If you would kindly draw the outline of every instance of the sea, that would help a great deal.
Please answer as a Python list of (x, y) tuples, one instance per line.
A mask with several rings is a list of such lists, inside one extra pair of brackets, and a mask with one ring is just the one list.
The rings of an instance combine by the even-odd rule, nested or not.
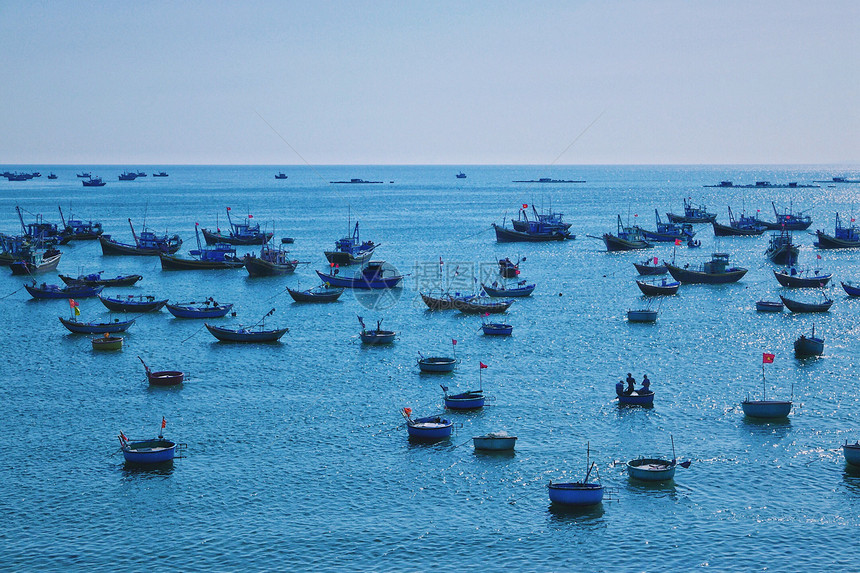
[[(57, 271), (37, 276), (39, 282), (60, 283), (57, 274), (144, 275), (138, 284), (105, 292), (150, 295), (178, 302), (209, 298), (234, 305), (235, 315), (212, 322), (234, 327), (264, 323), (290, 332), (276, 344), (236, 344), (217, 342), (199, 321), (173, 318), (166, 310), (138, 317), (119, 352), (93, 352), (89, 336), (70, 334), (57, 320), (71, 311), (67, 300), (33, 300), (23, 288), (24, 278), (0, 271), (2, 380), (0, 464), (0, 569), (19, 571), (345, 571), (652, 571), (706, 569), (721, 571), (859, 570), (853, 551), (860, 528), (860, 470), (846, 466), (840, 445), (860, 439), (860, 301), (847, 297), (838, 283), (860, 280), (859, 251), (816, 249), (812, 231), (833, 232), (837, 211), (845, 224), (859, 212), (860, 184), (823, 183), (813, 188), (713, 188), (719, 181), (788, 183), (860, 177), (860, 166), (267, 166), (3, 165), (1, 171), (40, 171), (43, 177), (21, 182), (0, 181), (0, 233), (20, 233), (17, 205), (26, 223), (68, 217), (103, 222), (105, 232), (126, 243), (143, 228), (182, 236), (182, 254), (196, 247), (195, 227), (228, 229), (227, 208), (234, 222), (250, 217), (280, 238), (292, 237), (291, 255), (303, 263), (294, 275), (251, 279), (245, 271), (162, 271), (157, 257), (103, 256), (97, 240), (66, 245)], [(646, 251), (608, 254), (600, 237), (622, 223), (654, 229), (655, 213), (682, 212), (685, 197), (728, 220), (728, 208), (774, 220), (772, 204), (812, 215), (810, 231), (795, 232), (801, 268), (832, 272), (830, 312), (819, 314), (757, 313), (754, 302), (783, 294), (815, 302), (822, 294), (781, 288), (764, 253), (769, 236), (715, 239), (710, 225), (695, 225), (701, 248), (660, 244)], [(284, 289), (320, 285), (316, 271), (330, 270), (323, 253), (359, 223), (360, 238), (378, 243), (374, 256), (405, 276), (401, 288), (379, 293), (347, 292), (334, 304), (295, 304)], [(426, 309), (418, 293), (442, 286), (465, 293), (498, 280), (498, 259), (520, 260), (521, 279), (537, 284), (533, 296), (517, 300), (502, 318), (514, 327), (511, 337), (483, 336), (480, 316)], [(734, 285), (682, 285), (677, 295), (648, 303), (638, 290), (633, 263), (652, 257), (696, 266), (721, 251), (750, 272)], [(548, 243), (496, 243), (491, 223), (508, 224), (523, 205), (564, 213), (576, 240)], [(164, 436), (188, 447), (169, 467), (143, 469), (125, 466), (117, 437), (153, 438), (165, 419)], [(550, 505), (548, 483), (583, 480), (589, 463), (608, 495), (596, 508), (572, 511)], [(452, 439), (430, 445), (409, 442), (401, 411), (406, 406), (417, 416), (445, 415), (456, 426)], [(643, 456), (692, 461), (668, 483), (650, 485), (628, 479), (625, 462)], [(653, 409), (618, 407), (614, 385), (630, 372), (638, 382), (647, 373), (656, 396)], [(795, 402), (789, 419), (773, 422), (745, 418), (739, 403), (763, 395)], [(442, 385), (454, 390), (484, 389), (488, 406), (471, 413), (444, 411)], [(471, 437), (501, 430), (518, 438), (514, 453), (492, 455), (473, 450)], [(180, 388), (149, 387), (139, 356), (154, 370), (182, 370), (188, 377)], [(796, 360), (792, 342), (813, 329), (826, 340), (823, 357)], [(358, 319), (399, 333), (389, 347), (362, 346)], [(455, 356), (460, 361), (452, 374), (421, 374), (418, 356)], [(96, 299), (77, 300), (84, 320), (117, 319)], [(655, 324), (628, 324), (626, 312), (649, 304), (659, 312)], [(76, 174), (85, 171), (105, 178), (102, 188), (84, 188)], [(125, 169), (150, 173), (134, 181), (116, 180)], [(513, 183), (546, 177), (585, 183)], [(379, 184), (331, 184), (356, 177)], [(763, 352), (776, 355), (772, 364), (762, 364)]]

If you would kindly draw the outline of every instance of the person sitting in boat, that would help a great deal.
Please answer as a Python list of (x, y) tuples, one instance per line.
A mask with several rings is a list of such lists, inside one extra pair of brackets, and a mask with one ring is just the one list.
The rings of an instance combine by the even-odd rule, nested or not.
[(624, 383), (622, 380), (618, 380), (620, 381), (616, 384), (616, 396), (620, 396), (624, 394)]
[(648, 375), (643, 375), (642, 384), (642, 386), (640, 390), (640, 393), (650, 393), (650, 381), (647, 376)]
[(629, 395), (633, 393), (635, 389), (635, 380), (629, 372), (626, 379), (627, 387), (624, 394)]

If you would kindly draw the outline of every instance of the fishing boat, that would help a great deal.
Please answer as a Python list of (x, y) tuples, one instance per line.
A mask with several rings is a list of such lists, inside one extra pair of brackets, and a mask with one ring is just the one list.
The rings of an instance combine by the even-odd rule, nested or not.
[(154, 173), (151, 175), (154, 177), (168, 177), (168, 173), (167, 172), (161, 171), (162, 172)]
[(123, 332), (136, 322), (134, 318), (123, 322), (115, 318), (113, 322), (102, 323), (98, 322), (79, 322), (75, 316), (68, 320), (62, 317), (58, 317), (61, 323), (70, 331), (77, 334), (99, 334)]
[(139, 274), (126, 275), (122, 275), (112, 278), (102, 278), (103, 270), (96, 273), (82, 274), (75, 278), (60, 274), (59, 277), (63, 282), (69, 285), (80, 284), (91, 286), (119, 287), (122, 286), (131, 286), (144, 278)]
[(63, 227), (63, 232), (65, 242), (72, 240), (94, 240), (103, 234), (103, 228), (101, 222), (84, 221), (71, 218), (68, 220), (65, 219), (61, 207), (58, 206)]
[(232, 245), (225, 243), (217, 243), (211, 246), (202, 246), (196, 225), (195, 230), (198, 248), (193, 250), (189, 251), (190, 258), (183, 257), (172, 254), (159, 253), (162, 270), (216, 270), (237, 269), (244, 266), (245, 262), (236, 256), (236, 250)]
[(475, 297), (471, 297), (466, 300), (459, 300), (456, 305), (456, 309), (463, 313), (470, 314), (480, 313), (481, 314), (500, 313), (505, 312), (514, 302), (513, 298), (499, 301), (492, 300), (486, 297)]
[(106, 185), (102, 178), (97, 176), (98, 177), (91, 177), (87, 179), (82, 180), (82, 185), (85, 187), (101, 187)]
[(424, 372), (441, 373), (453, 371), (457, 363), (456, 352), (456, 347), (457, 341), (452, 338), (452, 346), (454, 357), (444, 357), (436, 356), (424, 357), (419, 351), (419, 358), (417, 362), (420, 370)]
[(214, 245), (220, 243), (224, 243), (232, 245), (262, 245), (268, 242), (273, 237), (274, 233), (261, 231), (260, 224), (252, 222), (253, 215), (249, 214), (243, 222), (239, 223), (233, 223), (231, 216), (231, 207), (226, 208), (230, 231), (224, 235), (218, 227), (215, 232), (206, 229), (202, 229), (203, 236), (207, 245)]
[(622, 222), (620, 215), (617, 216), (617, 234), (604, 233), (602, 238), (606, 246), (607, 252), (638, 250), (649, 248), (654, 246), (646, 240), (638, 227), (625, 227)]
[(79, 178), (91, 178), (91, 172), (82, 172), (75, 175)]
[(655, 393), (650, 388), (650, 381), (645, 377), (642, 386), (639, 390), (633, 389), (633, 380), (629, 377), (630, 385), (626, 391), (623, 381), (616, 382), (616, 395), (619, 405), (632, 406), (644, 406), (648, 407), (653, 406)]
[(45, 221), (41, 214), (36, 214), (34, 223), (25, 223), (22, 210), (17, 204), (15, 208), (18, 215), (22, 230), (22, 236), (31, 243), (38, 244), (44, 246), (50, 246), (58, 244), (66, 244), (70, 237), (56, 224)]
[(509, 451), (515, 448), (517, 437), (508, 435), (507, 432), (500, 431), (498, 432), (490, 432), (481, 436), (477, 436), (473, 437), (473, 445), (475, 450), (488, 451)]
[(798, 271), (794, 266), (788, 269), (774, 270), (774, 275), (777, 280), (782, 286), (792, 288), (822, 288), (829, 283), (832, 277), (832, 273), (823, 274), (819, 274), (819, 270), (815, 270), (813, 275), (809, 275), (809, 270), (804, 270)]
[(381, 329), (381, 325), (382, 319), (377, 321), (377, 329), (367, 329), (362, 317), (358, 316), (358, 320), (362, 328), (359, 335), (362, 343), (370, 345), (380, 345), (393, 343), (396, 337), (396, 332), (388, 330)]
[(288, 178), (288, 177), (285, 173), (281, 172), (279, 172), (276, 176), (275, 174), (275, 179), (280, 180), (284, 180)]
[(658, 481), (667, 481), (674, 478), (677, 462), (657, 458), (640, 458), (627, 462), (627, 468), (628, 476), (634, 479), (653, 482)]
[(713, 253), (711, 260), (702, 264), (698, 270), (691, 270), (688, 265), (681, 267), (666, 263), (667, 268), (672, 277), (683, 284), (723, 284), (737, 282), (747, 273), (748, 269), (736, 267), (729, 267), (729, 255), (725, 253)]
[(818, 356), (823, 355), (824, 345), (824, 339), (820, 337), (815, 337), (815, 327), (813, 323), (812, 334), (808, 337), (802, 334), (794, 343), (795, 356), (799, 358)]
[(25, 259), (29, 250), (34, 247), (26, 238), (20, 235), (9, 235), (0, 233), (0, 265), (7, 266), (13, 262)]
[(775, 203), (771, 202), (775, 214), (776, 220), (775, 222), (764, 221), (760, 222), (769, 230), (785, 230), (789, 231), (806, 230), (812, 223), (812, 218), (808, 215), (804, 215), (804, 211), (793, 212), (793, 204), (790, 204), (789, 208), (781, 212), (776, 208)]
[(157, 371), (153, 372), (139, 355), (138, 357), (145, 369), (145, 370), (149, 384), (156, 386), (173, 386), (181, 384), (184, 382), (185, 376), (184, 372), (178, 371)]
[(730, 223), (727, 225), (720, 224), (716, 220), (712, 221), (714, 235), (718, 237), (727, 236), (759, 236), (763, 234), (767, 228), (765, 224), (757, 217), (746, 216), (743, 212), (738, 220), (735, 219), (730, 206), (728, 209)]
[(550, 210), (543, 213), (539, 213), (533, 204), (531, 208), (534, 217), (530, 221), (527, 212), (529, 205), (524, 204), (518, 213), (518, 218), (511, 220), (512, 226), (515, 231), (524, 232), (530, 232), (532, 229), (531, 222), (535, 221), (539, 223), (542, 229), (546, 231), (555, 231), (566, 232), (571, 228), (571, 223), (566, 223), (563, 219), (563, 214)]
[(716, 218), (716, 214), (712, 213), (708, 213), (705, 206), (697, 206), (693, 204), (689, 198), (683, 198), (684, 215), (679, 215), (671, 213), (666, 214), (671, 223), (712, 223)]
[(119, 181), (135, 181), (138, 176), (137, 172), (131, 172), (125, 171), (119, 175), (118, 178)]
[(112, 311), (119, 312), (134, 312), (139, 313), (160, 311), (167, 304), (167, 299), (157, 300), (155, 296), (149, 295), (131, 295), (98, 296), (99, 300), (103, 303), (105, 307)]
[(846, 462), (854, 466), (860, 467), (860, 442), (856, 442), (855, 444), (848, 444), (847, 439), (846, 442), (842, 447), (844, 456)]
[(604, 486), (596, 482), (590, 484), (588, 480), (596, 464), (590, 461), (590, 445), (587, 449), (586, 467), (587, 469), (584, 480), (580, 482), (548, 483), (548, 490), (549, 496), (551, 503), (563, 506), (571, 506), (578, 507), (594, 505), (601, 503), (604, 497)]
[(484, 335), (497, 336), (508, 336), (512, 335), (513, 326), (505, 323), (483, 322), (481, 328)]
[(228, 314), (233, 307), (233, 303), (221, 304), (210, 297), (200, 302), (193, 301), (173, 304), (167, 303), (166, 307), (169, 312), (177, 318), (189, 319), (212, 318), (221, 318)]
[(178, 235), (169, 236), (166, 234), (159, 236), (145, 228), (139, 236), (135, 231), (130, 218), (128, 220), (134, 240), (134, 244), (121, 243), (115, 240), (108, 234), (99, 236), (99, 241), (104, 255), (156, 256), (162, 253), (173, 254), (181, 248), (182, 240)]
[(652, 309), (646, 308), (644, 309), (632, 309), (627, 311), (627, 321), (633, 323), (653, 323), (657, 321), (658, 311)]
[(781, 301), (770, 301), (760, 300), (756, 302), (756, 310), (759, 312), (773, 312), (782, 313), (784, 306)]
[(485, 293), (491, 297), (501, 298), (508, 297), (526, 297), (530, 296), (536, 287), (535, 283), (529, 284), (524, 280), (518, 282), (516, 286), (509, 287), (503, 283), (499, 283), (495, 280), (492, 285), (481, 284)]
[(253, 254), (246, 254), (243, 259), (244, 265), (248, 273), (251, 277), (272, 276), (278, 276), (294, 273), (300, 261), (289, 258), (289, 251), (284, 249), (283, 246), (277, 248), (266, 243), (261, 248), (259, 257)]
[(678, 281), (667, 281), (666, 278), (662, 278), (659, 282), (655, 279), (647, 282), (646, 281), (636, 280), (636, 283), (642, 293), (647, 296), (673, 295), (677, 293), (681, 283)]
[(241, 327), (233, 329), (212, 325), (205, 323), (206, 327), (212, 335), (220, 341), (225, 342), (246, 342), (250, 343), (263, 342), (274, 342), (279, 340), (288, 330), (288, 328), (274, 329), (266, 330), (262, 326), (252, 327)]
[(645, 276), (659, 275), (666, 274), (668, 270), (665, 264), (659, 264), (658, 257), (654, 257), (645, 260), (641, 263), (633, 263), (634, 267), (640, 275)]
[(421, 298), (430, 310), (455, 310), (464, 302), (474, 297), (476, 295), (462, 295), (458, 292), (452, 293), (443, 292), (438, 294), (432, 293), (427, 293), (419, 292)]
[(492, 226), (495, 232), (497, 242), (501, 243), (518, 242), (538, 242), (561, 241), (576, 238), (568, 232), (570, 231), (548, 230), (545, 226), (538, 222), (530, 221), (528, 231), (517, 231), (512, 229), (508, 229), (495, 223)]
[(158, 464), (172, 461), (175, 456), (176, 443), (166, 439), (159, 435), (157, 439), (131, 441), (126, 439), (123, 433), (120, 433), (119, 438), (123, 455), (127, 463), (134, 464)]
[(485, 404), (485, 397), (482, 390), (475, 390), (452, 394), (448, 394), (448, 386), (440, 385), (443, 390), (444, 402), (446, 408), (454, 410), (472, 410), (482, 408)]
[(842, 282), (840, 283), (847, 295), (854, 297), (860, 296), (860, 287), (853, 286), (850, 280), (848, 283)]
[(525, 257), (518, 259), (516, 263), (507, 258), (498, 260), (499, 274), (504, 278), (510, 279), (518, 277), (520, 273), (519, 264), (525, 261)]
[(53, 248), (43, 250), (30, 247), (25, 247), (22, 251), (18, 253), (18, 259), (11, 262), (8, 265), (13, 275), (32, 275), (52, 271), (56, 269), (59, 263), (62, 254), (57, 250)]
[[(815, 231), (819, 240), (813, 244), (820, 249), (829, 249), (856, 248), (860, 247), (860, 228), (854, 225), (847, 227), (842, 227), (839, 214), (837, 211), (834, 235), (827, 234), (820, 230)], [(852, 217), (851, 224), (855, 221)]]
[(331, 184), (382, 184), (382, 181), (372, 181), (364, 180), (360, 178), (351, 178), (350, 180), (346, 180), (332, 181), (328, 182)]
[(320, 303), (333, 302), (337, 301), (344, 291), (344, 288), (334, 288), (324, 284), (313, 288), (304, 290), (294, 290), (287, 287), (288, 292), (295, 302), (306, 303)]
[(385, 263), (381, 261), (369, 261), (358, 274), (350, 276), (339, 276), (339, 269), (335, 263), (329, 263), (334, 267), (332, 273), (328, 274), (316, 271), (322, 281), (336, 287), (363, 289), (381, 289), (397, 287), (404, 277), (392, 270), (384, 268)]
[(806, 313), (827, 312), (835, 302), (829, 298), (822, 292), (823, 301), (819, 303), (811, 303), (798, 301), (791, 299), (789, 299), (782, 295), (779, 295), (782, 302), (789, 311), (795, 313)]
[(118, 336), (111, 336), (107, 332), (103, 336), (92, 338), (91, 343), (93, 350), (105, 351), (122, 350), (124, 339)]
[(407, 431), (409, 438), (418, 441), (436, 441), (449, 438), (452, 434), (453, 428), (453, 423), (449, 420), (438, 416), (434, 416), (411, 419), (412, 409), (407, 407), (401, 410), (401, 414), (406, 420)]
[(765, 252), (768, 259), (777, 264), (789, 266), (793, 266), (797, 261), (799, 253), (799, 246), (792, 242), (792, 235), (790, 231), (783, 230), (777, 233), (771, 235), (769, 244)]
[(763, 395), (761, 400), (751, 400), (749, 396), (741, 403), (742, 409), (745, 415), (752, 418), (775, 419), (785, 418), (789, 415), (793, 401), (767, 400), (766, 395), (766, 390), (767, 386), (765, 377), (764, 364), (772, 363), (775, 355), (767, 353), (763, 353), (762, 370)]
[(32, 297), (36, 299), (56, 299), (85, 298), (94, 297), (98, 295), (104, 287), (98, 286), (93, 287), (85, 285), (70, 285), (62, 287), (52, 284), (41, 283), (38, 287), (35, 280), (30, 284), (24, 284), (25, 288)]
[(678, 239), (686, 242), (694, 236), (695, 232), (691, 223), (675, 223), (671, 222), (667, 223), (662, 222), (657, 209), (655, 207), (656, 231), (651, 231), (637, 226), (633, 228), (639, 229), (645, 240), (656, 242), (674, 242)]
[(466, 174), (461, 171), (456, 176), (456, 178), (460, 179), (464, 179), (467, 177)]
[(369, 260), (375, 249), (379, 246), (372, 241), (360, 241), (359, 222), (356, 222), (351, 235), (335, 241), (335, 249), (332, 251), (324, 251), (324, 254), (329, 263), (336, 265), (346, 265), (363, 264)]

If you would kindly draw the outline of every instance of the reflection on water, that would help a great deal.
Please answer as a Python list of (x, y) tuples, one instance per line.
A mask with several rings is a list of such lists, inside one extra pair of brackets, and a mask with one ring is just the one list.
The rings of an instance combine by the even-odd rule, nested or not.
[(161, 478), (169, 476), (173, 474), (175, 468), (173, 459), (165, 462), (153, 464), (136, 464), (128, 462), (124, 462), (122, 466), (122, 475), (124, 479), (142, 479)]
[(581, 507), (550, 503), (548, 509), (549, 522), (556, 525), (569, 524), (576, 524), (590, 526), (600, 526), (604, 525), (602, 518), (605, 512), (604, 503)]

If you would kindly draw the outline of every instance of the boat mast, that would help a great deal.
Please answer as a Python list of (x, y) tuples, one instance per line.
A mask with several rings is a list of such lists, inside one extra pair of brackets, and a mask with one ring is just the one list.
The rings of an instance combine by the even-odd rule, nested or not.
[(198, 248), (198, 250), (202, 251), (202, 248), (200, 240), (199, 231), (199, 223), (195, 223), (195, 230), (196, 240)]
[(139, 242), (130, 218), (128, 218), (128, 220), (131, 230), (136, 245), (139, 245)]
[(58, 207), (61, 218), (62, 223), (64, 228), (67, 226), (65, 221), (61, 207), (61, 206), (58, 205)]
[[(26, 226), (24, 222), (20, 207), (16, 205), (16, 210), (20, 220), (23, 234), (26, 235), (27, 233)], [(837, 216), (838, 218), (838, 213)]]

